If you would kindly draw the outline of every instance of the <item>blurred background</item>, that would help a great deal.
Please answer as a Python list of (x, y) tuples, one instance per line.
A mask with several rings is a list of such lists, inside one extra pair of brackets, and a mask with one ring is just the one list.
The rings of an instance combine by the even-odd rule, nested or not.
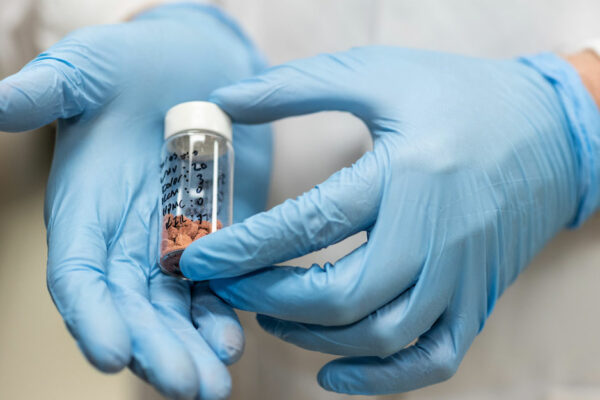
[[(485, 399), (600, 400), (600, 318), (597, 311), (600, 298), (600, 215), (595, 216), (579, 230), (563, 232), (542, 252), (500, 300), (486, 326), (466, 356), (456, 376), (446, 383), (403, 395), (370, 397), (374, 399)], [(600, 4), (595, 0), (471, 1), (329, 0), (325, 1), (227, 0), (217, 2), (237, 19), (273, 63), (364, 44), (377, 43), (429, 48), (490, 57), (504, 57), (545, 50), (566, 50), (587, 39), (600, 37)], [(79, 352), (52, 303), (45, 284), (46, 251), (43, 218), (44, 188), (51, 160), (54, 130), (52, 126), (32, 132), (0, 135), (0, 307), (0, 399), (161, 399), (156, 392), (128, 372), (106, 376), (93, 369)], [(275, 125), (275, 163), (270, 196), (270, 207), (303, 192), (340, 168), (351, 163), (370, 147), (370, 138), (364, 126), (355, 119), (340, 113), (326, 113), (282, 121)], [(72, 29), (89, 24), (119, 21), (149, 1), (0, 0), (0, 78), (17, 71), (24, 63)], [(233, 377), (233, 399), (344, 399), (350, 397), (324, 392), (316, 383), (316, 372), (331, 357), (298, 349), (265, 334), (249, 313), (240, 313), (247, 337), (245, 356), (231, 370)], [(365, 240), (360, 234), (342, 243), (296, 261), (300, 265), (335, 260)]]

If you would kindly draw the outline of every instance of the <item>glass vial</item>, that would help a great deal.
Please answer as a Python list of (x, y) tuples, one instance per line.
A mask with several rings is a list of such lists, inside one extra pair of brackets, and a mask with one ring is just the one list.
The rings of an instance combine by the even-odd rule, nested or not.
[(223, 227), (231, 224), (233, 208), (233, 168), (234, 156), (232, 144), (232, 128), (230, 118), (214, 103), (199, 101), (178, 104), (167, 112), (165, 119), (164, 143), (161, 154), (161, 220), (159, 258), (159, 264), (163, 272), (185, 279), (180, 271), (179, 262), (183, 250), (194, 241)]

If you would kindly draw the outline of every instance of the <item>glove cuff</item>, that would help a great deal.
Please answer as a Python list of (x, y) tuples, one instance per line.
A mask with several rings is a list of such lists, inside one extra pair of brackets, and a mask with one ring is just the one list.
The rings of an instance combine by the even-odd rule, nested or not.
[(600, 111), (575, 70), (569, 63), (553, 53), (543, 53), (537, 55), (522, 57), (518, 60), (539, 72), (554, 88), (560, 100), (569, 124), (576, 157), (578, 176), (578, 204), (576, 214), (569, 227), (578, 227), (597, 210), (600, 205)]

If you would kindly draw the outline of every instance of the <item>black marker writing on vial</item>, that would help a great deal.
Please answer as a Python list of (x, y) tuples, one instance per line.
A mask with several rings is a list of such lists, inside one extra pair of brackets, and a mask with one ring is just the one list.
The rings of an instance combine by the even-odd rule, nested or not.
[(164, 216), (174, 211), (179, 208), (180, 209), (185, 209), (186, 207), (184, 204), (183, 200), (178, 201), (180, 202), (175, 201), (164, 205), (162, 209), (163, 216)]
[(160, 180), (161, 184), (172, 174), (176, 173), (177, 169), (177, 165), (175, 165), (164, 170)]
[[(177, 160), (179, 156), (175, 152), (167, 156), (161, 163), (162, 174), (160, 180), (162, 187), (162, 214), (164, 216), (176, 210), (176, 209), (185, 207), (182, 200), (177, 200), (176, 196), (178, 195), (179, 191), (178, 185), (184, 177), (184, 173), (178, 173), (179, 167), (177, 164), (173, 165), (172, 163)], [(188, 152), (181, 156), (187, 156)]]
[(179, 189), (175, 189), (173, 190), (168, 191), (164, 193), (163, 192), (162, 201), (163, 203), (175, 196), (179, 191)]
[(200, 171), (207, 168), (207, 164), (203, 162), (202, 163), (196, 162), (194, 162), (190, 165), (192, 165), (192, 170), (195, 171)]
[(166, 218), (165, 224), (165, 228), (167, 229), (171, 227), (173, 227), (177, 228), (183, 225), (186, 218), (182, 215), (178, 216), (170, 216)]
[(162, 190), (163, 196), (167, 190), (176, 185), (180, 183), (183, 177), (183, 175), (180, 175), (176, 177), (175, 176), (171, 177), (169, 181), (165, 183), (164, 182), (162, 186)]
[[(166, 218), (170, 214), (180, 214), (184, 208), (188, 217), (194, 217), (201, 221), (206, 220), (210, 217), (205, 208), (205, 199), (202, 193), (211, 192), (212, 180), (206, 178), (205, 174), (211, 175), (208, 163), (200, 161), (193, 161), (192, 157), (198, 155), (198, 150), (193, 150), (192, 152), (170, 153), (163, 159), (160, 165), (162, 172), (160, 180), (161, 184), (162, 215)], [(226, 177), (225, 173), (219, 173), (216, 183), (219, 187), (217, 194), (217, 201), (220, 205), (225, 197), (222, 189), (225, 185)]]

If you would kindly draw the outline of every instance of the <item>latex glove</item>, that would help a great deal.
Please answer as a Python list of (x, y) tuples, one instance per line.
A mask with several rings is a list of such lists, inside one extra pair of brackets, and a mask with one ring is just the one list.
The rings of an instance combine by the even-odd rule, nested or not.
[[(354, 394), (379, 394), (406, 391), (442, 381), (452, 375), (504, 290), (547, 242), (566, 225), (589, 214), (598, 204), (597, 194), (589, 184), (590, 160), (580, 144), (586, 134), (567, 115), (554, 86), (526, 62), (485, 60), (440, 53), (384, 47), (368, 47), (301, 60), (270, 69), (262, 75), (216, 91), (211, 97), (238, 121), (255, 123), (325, 110), (348, 111), (363, 120), (372, 133), (374, 148), (349, 168), (345, 168), (300, 197), (194, 242), (183, 254), (180, 265), (184, 274), (195, 280), (212, 279), (211, 288), (233, 306), (262, 313), (258, 320), (267, 331), (304, 348), (351, 357), (329, 362), (319, 373), (319, 382), (325, 389)], [(365, 229), (368, 241), (335, 263), (308, 268), (280, 267), (263, 268), (326, 247)], [(586, 127), (600, 130), (598, 111), (571, 68), (555, 56), (545, 55), (536, 60), (555, 69), (572, 80), (574, 101), (591, 113), (577, 123), (596, 122)]]
[[(174, 5), (152, 9), (128, 23), (86, 28), (68, 36), (27, 65), (23, 70), (0, 83), (0, 130), (15, 131), (34, 128), (59, 118), (56, 146), (46, 200), (46, 221), (48, 232), (48, 287), (55, 303), (85, 356), (101, 371), (115, 372), (127, 365), (168, 397), (183, 398), (221, 399), (229, 394), (231, 382), (225, 365), (240, 357), (244, 342), (242, 329), (234, 312), (209, 291), (207, 285), (195, 285), (161, 274), (157, 264), (160, 185), (159, 180), (160, 147), (163, 141), (163, 118), (169, 108), (180, 102), (205, 99), (213, 89), (258, 72), (261, 62), (255, 50), (234, 24), (216, 9), (191, 5)], [(234, 127), (234, 143), (236, 158), (235, 217), (240, 220), (264, 208), (270, 168), (271, 137), (268, 126)]]

